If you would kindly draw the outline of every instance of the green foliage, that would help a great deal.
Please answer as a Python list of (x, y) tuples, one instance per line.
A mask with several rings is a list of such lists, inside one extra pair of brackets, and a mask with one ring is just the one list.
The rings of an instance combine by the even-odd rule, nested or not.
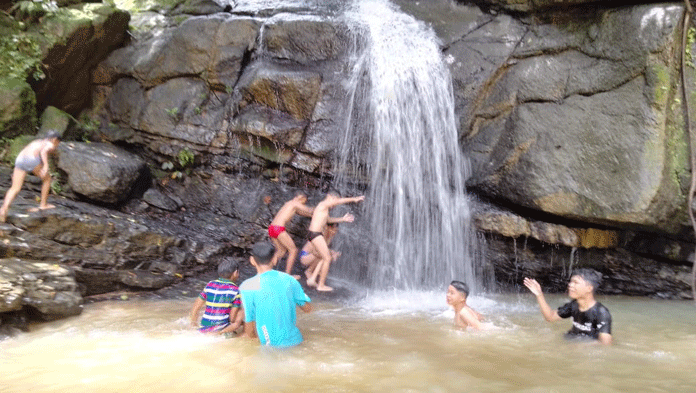
[(198, 106), (194, 108), (194, 112), (196, 115), (200, 115), (202, 112), (202, 111), (201, 107)]
[(685, 47), (685, 63), (687, 67), (695, 68), (693, 61), (692, 50), (694, 43), (696, 43), (696, 29), (690, 27), (687, 31), (687, 37)]
[(29, 76), (36, 80), (40, 80), (45, 78), (41, 63), (42, 53), (41, 47), (35, 38), (22, 32), (0, 36), (0, 74), (14, 79), (23, 80)]
[(173, 107), (175, 108), (165, 109), (165, 110), (168, 115), (175, 121), (178, 121), (179, 119), (179, 108), (177, 107)]
[(177, 156), (178, 160), (179, 163), (182, 168), (185, 168), (193, 164), (195, 159), (195, 155), (189, 150), (185, 148), (185, 149), (180, 150)]
[(20, 0), (12, 7), (11, 11), (18, 19), (26, 21), (36, 21), (41, 17), (45, 15), (51, 15), (57, 13), (59, 10), (57, 3), (51, 0)]
[(51, 177), (52, 179), (50, 188), (51, 188), (52, 193), (56, 195), (60, 195), (63, 191), (63, 188), (59, 178), (59, 174), (56, 172), (51, 172)]
[(231, 86), (227, 85), (226, 87), (225, 85), (225, 91), (227, 94), (231, 94), (233, 92), (234, 88)]

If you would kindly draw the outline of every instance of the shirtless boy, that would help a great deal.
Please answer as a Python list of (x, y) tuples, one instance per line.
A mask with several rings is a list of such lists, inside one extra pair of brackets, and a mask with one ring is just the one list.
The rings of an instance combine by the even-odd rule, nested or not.
[[(298, 253), (298, 250), (293, 240), (285, 229), (286, 224), (297, 214), (308, 217), (311, 217), (314, 209), (310, 207), (306, 206), (307, 197), (304, 193), (298, 192), (293, 199), (285, 203), (277, 213), (269, 226), (268, 231), (269, 235), (276, 250), (273, 261), (274, 266), (287, 252), (288, 256), (285, 271), (287, 274), (291, 274), (294, 263)], [(299, 275), (294, 277), (299, 280)]]
[(37, 139), (29, 143), (18, 155), (15, 162), (15, 166), (12, 177), (12, 184), (5, 196), (2, 207), (0, 209), (0, 222), (5, 222), (6, 220), (9, 207), (14, 200), (21, 189), (28, 172), (32, 172), (42, 179), (41, 199), (39, 207), (31, 210), (33, 211), (53, 208), (56, 207), (47, 203), (47, 198), (50, 191), (51, 181), (49, 170), (48, 155), (54, 153), (60, 141), (61, 137), (59, 133), (55, 131), (50, 131), (45, 138)]
[[(321, 256), (314, 245), (308, 240), (300, 251), (299, 260), (302, 265), (306, 267), (305, 274), (308, 281), (316, 282), (317, 275), (320, 270), (316, 268), (321, 260)], [(324, 237), (328, 246), (330, 246), (333, 239), (338, 231), (338, 223), (327, 223), (324, 233)], [(333, 263), (341, 254), (340, 252), (330, 249), (330, 252)]]
[(594, 291), (599, 285), (601, 281), (601, 274), (591, 269), (577, 269), (572, 275), (568, 287), (568, 295), (573, 300), (555, 310), (551, 309), (546, 301), (540, 285), (536, 280), (528, 278), (524, 279), (523, 283), (535, 296), (544, 318), (549, 322), (554, 322), (564, 318), (573, 317), (573, 322), (571, 329), (566, 333), (566, 337), (583, 337), (597, 340), (603, 344), (608, 345), (612, 343), (611, 327), (612, 319), (608, 309), (594, 299)]
[[(309, 227), (308, 240), (315, 247), (317, 252), (320, 256), (320, 260), (315, 269), (315, 273), (307, 281), (307, 285), (312, 286), (316, 286), (317, 291), (332, 291), (333, 289), (325, 284), (332, 259), (324, 233), (324, 230), (327, 223), (351, 222), (355, 219), (351, 214), (347, 214), (340, 218), (329, 218), (329, 210), (334, 207), (344, 204), (351, 203), (356, 203), (364, 200), (364, 196), (341, 198), (336, 192), (330, 192), (322, 201), (318, 203), (314, 209), (311, 222)], [(316, 278), (317, 274), (319, 279), (317, 283)]]
[(463, 282), (454, 280), (451, 283), (448, 288), (446, 297), (448, 305), (453, 306), (455, 313), (454, 322), (457, 327), (465, 328), (470, 327), (475, 330), (481, 330), (481, 320), (483, 319), (482, 315), (475, 311), (465, 303), (466, 302), (469, 292), (468, 286)]

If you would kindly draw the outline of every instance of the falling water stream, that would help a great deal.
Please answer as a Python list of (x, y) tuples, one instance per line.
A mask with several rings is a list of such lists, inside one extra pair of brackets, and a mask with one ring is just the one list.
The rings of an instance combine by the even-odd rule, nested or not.
[(436, 288), (453, 279), (466, 280), (471, 288), (476, 286), (471, 250), (472, 244), (468, 201), (464, 185), (468, 172), (467, 162), (459, 148), (452, 87), (449, 71), (443, 61), (437, 38), (430, 27), (399, 10), (387, 0), (359, 0), (345, 14), (354, 34), (359, 37), (348, 87), (352, 112), (335, 171), (339, 174), (338, 183), (349, 181), (340, 174), (363, 174), (369, 181), (368, 193), (363, 210), (369, 236), (367, 284), (377, 288), (393, 287), (405, 289)]

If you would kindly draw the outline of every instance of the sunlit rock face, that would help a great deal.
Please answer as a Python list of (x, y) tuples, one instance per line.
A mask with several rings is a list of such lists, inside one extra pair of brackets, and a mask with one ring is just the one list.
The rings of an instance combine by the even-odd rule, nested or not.
[(462, 146), (472, 163), (473, 174), (468, 184), (470, 188), (487, 196), (561, 217), (617, 226), (635, 225), (676, 233), (685, 223), (685, 189), (688, 183), (687, 142), (684, 132), (678, 71), (681, 6), (661, 4), (592, 11), (583, 18), (551, 18), (548, 23), (518, 20), (505, 15), (482, 15), (478, 24), (467, 34), (447, 46), (445, 52), (450, 59), (459, 107)]
[(339, 132), (340, 111), (335, 111), (339, 105), (342, 77), (337, 71), (346, 45), (345, 28), (338, 22), (312, 16), (262, 19), (219, 13), (209, 16), (191, 17), (177, 27), (156, 29), (149, 40), (140, 41), (116, 52), (96, 69), (93, 75), (97, 95), (103, 98), (100, 115), (105, 123), (114, 125), (111, 129), (105, 127), (100, 131), (107, 140), (142, 144), (162, 157), (174, 157), (183, 147), (203, 155), (203, 161), (208, 161), (210, 153), (220, 156), (254, 155), (273, 163), (289, 165), (303, 171), (314, 172), (329, 165), (322, 161), (336, 140), (325, 135)]

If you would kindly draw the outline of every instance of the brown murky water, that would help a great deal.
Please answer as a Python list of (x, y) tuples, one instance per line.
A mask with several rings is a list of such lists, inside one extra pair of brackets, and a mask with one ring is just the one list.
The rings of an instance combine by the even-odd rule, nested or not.
[[(281, 351), (267, 350), (249, 341), (200, 335), (188, 327), (186, 317), (191, 300), (105, 302), (87, 305), (82, 316), (34, 327), (32, 331), (0, 342), (0, 392), (196, 392), (215, 391), (248, 392), (580, 392), (696, 392), (696, 308), (691, 302), (665, 301), (619, 297), (600, 298), (613, 314), (615, 346), (610, 347), (566, 341), (561, 336), (570, 326), (567, 320), (552, 325), (543, 321), (531, 296), (497, 295), (471, 298), (470, 303), (488, 317), (487, 331), (476, 333), (458, 331), (451, 324), (452, 311), (447, 310), (443, 293), (399, 292), (372, 294), (361, 300), (316, 303), (314, 313), (298, 317), (306, 341), (299, 347)], [(566, 298), (550, 297), (551, 306), (560, 305)]]

